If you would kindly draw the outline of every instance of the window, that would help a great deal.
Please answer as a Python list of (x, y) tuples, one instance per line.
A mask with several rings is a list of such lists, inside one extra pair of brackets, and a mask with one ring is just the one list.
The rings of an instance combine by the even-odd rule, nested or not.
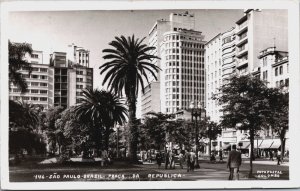
[(263, 60), (263, 65), (264, 67), (267, 66), (267, 57), (264, 57)]
[(279, 74), (282, 75), (283, 73), (283, 66), (280, 66), (279, 69)]
[(76, 78), (76, 81), (79, 82), (83, 82), (83, 78)]
[(33, 54), (32, 53), (31, 58), (38, 58), (38, 54)]
[(36, 94), (40, 93), (39, 92), (39, 90), (33, 89), (32, 88), (31, 93)]
[(48, 85), (47, 83), (40, 83), (40, 86), (45, 87), (49, 86)]
[(47, 101), (47, 97), (42, 97), (41, 96), (40, 101)]
[(32, 75), (31, 78), (36, 79), (38, 79), (39, 76), (37, 75)]
[(47, 94), (47, 90), (40, 90), (40, 94)]
[(284, 86), (284, 81), (282, 80), (280, 80), (280, 86)]
[(47, 76), (46, 75), (42, 75), (41, 74), (40, 79), (47, 80)]
[(27, 101), (31, 98), (27, 97), (23, 97), (24, 102), (25, 101)]
[(40, 99), (37, 97), (31, 97), (31, 100), (34, 101), (38, 101)]
[(285, 79), (285, 86), (287, 86), (288, 88), (289, 84), (289, 79)]
[(48, 72), (48, 69), (46, 68), (40, 68), (40, 72)]
[(278, 76), (278, 68), (275, 68), (275, 76)]
[(39, 68), (34, 68), (36, 67), (32, 68), (32, 71), (39, 71)]
[(39, 83), (37, 82), (31, 82), (31, 86), (39, 86)]

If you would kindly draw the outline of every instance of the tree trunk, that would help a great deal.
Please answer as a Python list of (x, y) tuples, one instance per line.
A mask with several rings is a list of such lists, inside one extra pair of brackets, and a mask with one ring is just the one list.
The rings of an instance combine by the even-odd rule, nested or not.
[(285, 136), (286, 132), (287, 131), (283, 130), (282, 131), (280, 134), (281, 148), (281, 160), (283, 163), (285, 149), (285, 145), (286, 141)]
[(108, 151), (109, 147), (109, 139), (110, 131), (109, 133), (110, 129), (110, 128), (108, 125), (105, 130), (105, 150)]
[(254, 130), (252, 129), (250, 129), (250, 143), (251, 147), (250, 150), (251, 148), (250, 153), (250, 165), (249, 178), (253, 177), (253, 167), (254, 151)]
[(136, 98), (134, 94), (132, 96), (128, 97), (128, 103), (129, 119), (128, 123), (129, 127), (129, 142), (128, 153), (128, 157), (131, 163), (136, 163), (138, 162), (137, 153), (137, 147), (138, 137), (137, 133), (136, 114)]

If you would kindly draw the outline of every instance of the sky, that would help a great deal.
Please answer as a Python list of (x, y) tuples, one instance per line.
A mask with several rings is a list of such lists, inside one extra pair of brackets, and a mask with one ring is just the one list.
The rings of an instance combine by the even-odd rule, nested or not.
[[(67, 51), (67, 46), (73, 43), (78, 46), (90, 50), (90, 67), (94, 68), (94, 88), (103, 89), (102, 82), (103, 76), (100, 76), (99, 66), (104, 63), (102, 50), (109, 47), (108, 43), (112, 41), (114, 37), (122, 35), (127, 36), (134, 34), (138, 38), (147, 37), (149, 32), (156, 20), (163, 19), (168, 19), (171, 12), (182, 13), (188, 10), (141, 10), (109, 11), (98, 10), (100, 11), (38, 11), (16, 12), (10, 12), (9, 17), (8, 36), (11, 41), (16, 42), (26, 42), (32, 44), (33, 50), (40, 50), (44, 52), (44, 57), (43, 59), (45, 64), (49, 63), (49, 54), (55, 51)], [(228, 9), (220, 10), (213, 10), (200, 9), (187, 11), (195, 15), (195, 30), (200, 31), (205, 37), (204, 41), (208, 41), (218, 34), (226, 31), (235, 26), (235, 22), (243, 15), (243, 10), (232, 10)], [(139, 100), (137, 115), (140, 114)], [(144, 41), (147, 43), (148, 39)]]

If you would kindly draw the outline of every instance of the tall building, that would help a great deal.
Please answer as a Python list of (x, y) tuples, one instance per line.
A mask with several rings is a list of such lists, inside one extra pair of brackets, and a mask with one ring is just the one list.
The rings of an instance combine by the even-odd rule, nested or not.
[(244, 16), (236, 22), (236, 56), (237, 66), (236, 66), (238, 74), (248, 74), (252, 72), (259, 64), (259, 60), (258, 56), (260, 51), (267, 47), (272, 47), (276, 42), (276, 47), (280, 50), (288, 50), (288, 21), (287, 10), (278, 10), (274, 9), (270, 10), (260, 10), (248, 9), (244, 11)]
[[(237, 21), (235, 27), (223, 33), (218, 35), (209, 41), (206, 45), (206, 57), (207, 99), (207, 115), (214, 121), (218, 122), (223, 114), (220, 110), (222, 106), (216, 106), (213, 100), (210, 99), (213, 92), (217, 92), (218, 85), (222, 84), (228, 83), (232, 75), (237, 75), (252, 74), (268, 82), (268, 87), (278, 87), (282, 85), (288, 85), (288, 61), (287, 52), (275, 50), (274, 46), (280, 50), (288, 50), (287, 43), (287, 11), (281, 10), (260, 10), (248, 9), (244, 11), (244, 16)], [(238, 131), (233, 128), (222, 131), (222, 137), (219, 138), (217, 147), (225, 149), (231, 145), (240, 142), (246, 143), (241, 148), (246, 148), (249, 144), (247, 132), (243, 131)], [(218, 65), (214, 64), (219, 58), (221, 61), (221, 83), (215, 84), (220, 78), (216, 73), (219, 70)], [(269, 138), (270, 132), (265, 130), (263, 137)], [(222, 54), (217, 58), (212, 55), (218, 51)]]
[(58, 106), (69, 107), (80, 102), (80, 98), (82, 98), (82, 89), (87, 88), (93, 88), (93, 69), (89, 67), (89, 51), (77, 47), (73, 45), (73, 51), (67, 53), (65, 52), (55, 52), (50, 55), (50, 63), (44, 63), (42, 51), (33, 51), (32, 56), (26, 55), (24, 59), (31, 63), (33, 70), (30, 75), (29, 75), (27, 70), (22, 69), (21, 72), (25, 78), (28, 84), (28, 92), (21, 94), (20, 90), (11, 84), (10, 99), (17, 100), (21, 100), (35, 104), (43, 105), (45, 109), (54, 106)]
[(48, 83), (49, 77), (49, 65), (43, 63), (43, 52), (41, 51), (33, 51), (31, 57), (27, 54), (24, 59), (28, 62), (30, 62), (32, 67), (32, 71), (30, 75), (28, 74), (28, 70), (27, 70), (23, 68), (19, 71), (26, 80), (28, 86), (28, 90), (25, 94), (21, 94), (21, 90), (16, 86), (11, 83), (10, 86), (9, 99), (13, 100), (30, 102), (41, 105), (46, 109), (48, 109), (49, 105), (52, 105), (51, 100), (48, 99), (50, 94), (49, 87), (49, 81)]
[[(154, 61), (156, 62), (154, 63), (162, 69), (158, 74), (158, 81), (153, 81), (146, 87), (146, 91), (144, 95), (142, 95), (142, 114), (152, 111), (170, 113), (175, 112), (180, 109), (187, 109), (190, 101), (200, 101), (204, 104), (204, 42), (203, 40), (204, 36), (198, 31), (194, 31), (195, 25), (195, 16), (186, 12), (184, 13), (171, 13), (170, 16), (169, 21), (163, 20), (157, 21), (150, 31), (149, 36), (149, 45), (157, 48), (153, 53), (162, 59)], [(160, 95), (158, 100), (156, 95)]]
[(220, 107), (217, 101), (212, 99), (213, 95), (218, 93), (218, 90), (221, 86), (223, 81), (222, 74), (222, 70), (223, 66), (222, 61), (222, 34), (219, 34), (206, 43), (205, 50), (206, 48), (206, 65), (205, 63), (206, 69), (206, 90), (207, 94), (206, 99), (206, 109), (207, 115), (212, 121), (219, 122), (220, 118), (220, 113), (221, 105)]

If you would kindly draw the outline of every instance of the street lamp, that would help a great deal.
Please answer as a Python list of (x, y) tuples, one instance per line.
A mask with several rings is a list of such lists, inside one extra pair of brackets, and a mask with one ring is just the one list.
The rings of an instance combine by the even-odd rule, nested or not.
[(198, 159), (199, 143), (199, 133), (198, 120), (197, 120), (199, 116), (199, 121), (201, 121), (201, 113), (203, 109), (204, 111), (204, 108), (203, 108), (201, 103), (200, 100), (195, 108), (195, 105), (193, 101), (190, 104), (191, 114), (192, 118), (192, 122), (193, 122), (195, 117), (195, 140), (196, 152), (195, 150), (196, 154), (196, 159), (195, 168), (200, 168)]

